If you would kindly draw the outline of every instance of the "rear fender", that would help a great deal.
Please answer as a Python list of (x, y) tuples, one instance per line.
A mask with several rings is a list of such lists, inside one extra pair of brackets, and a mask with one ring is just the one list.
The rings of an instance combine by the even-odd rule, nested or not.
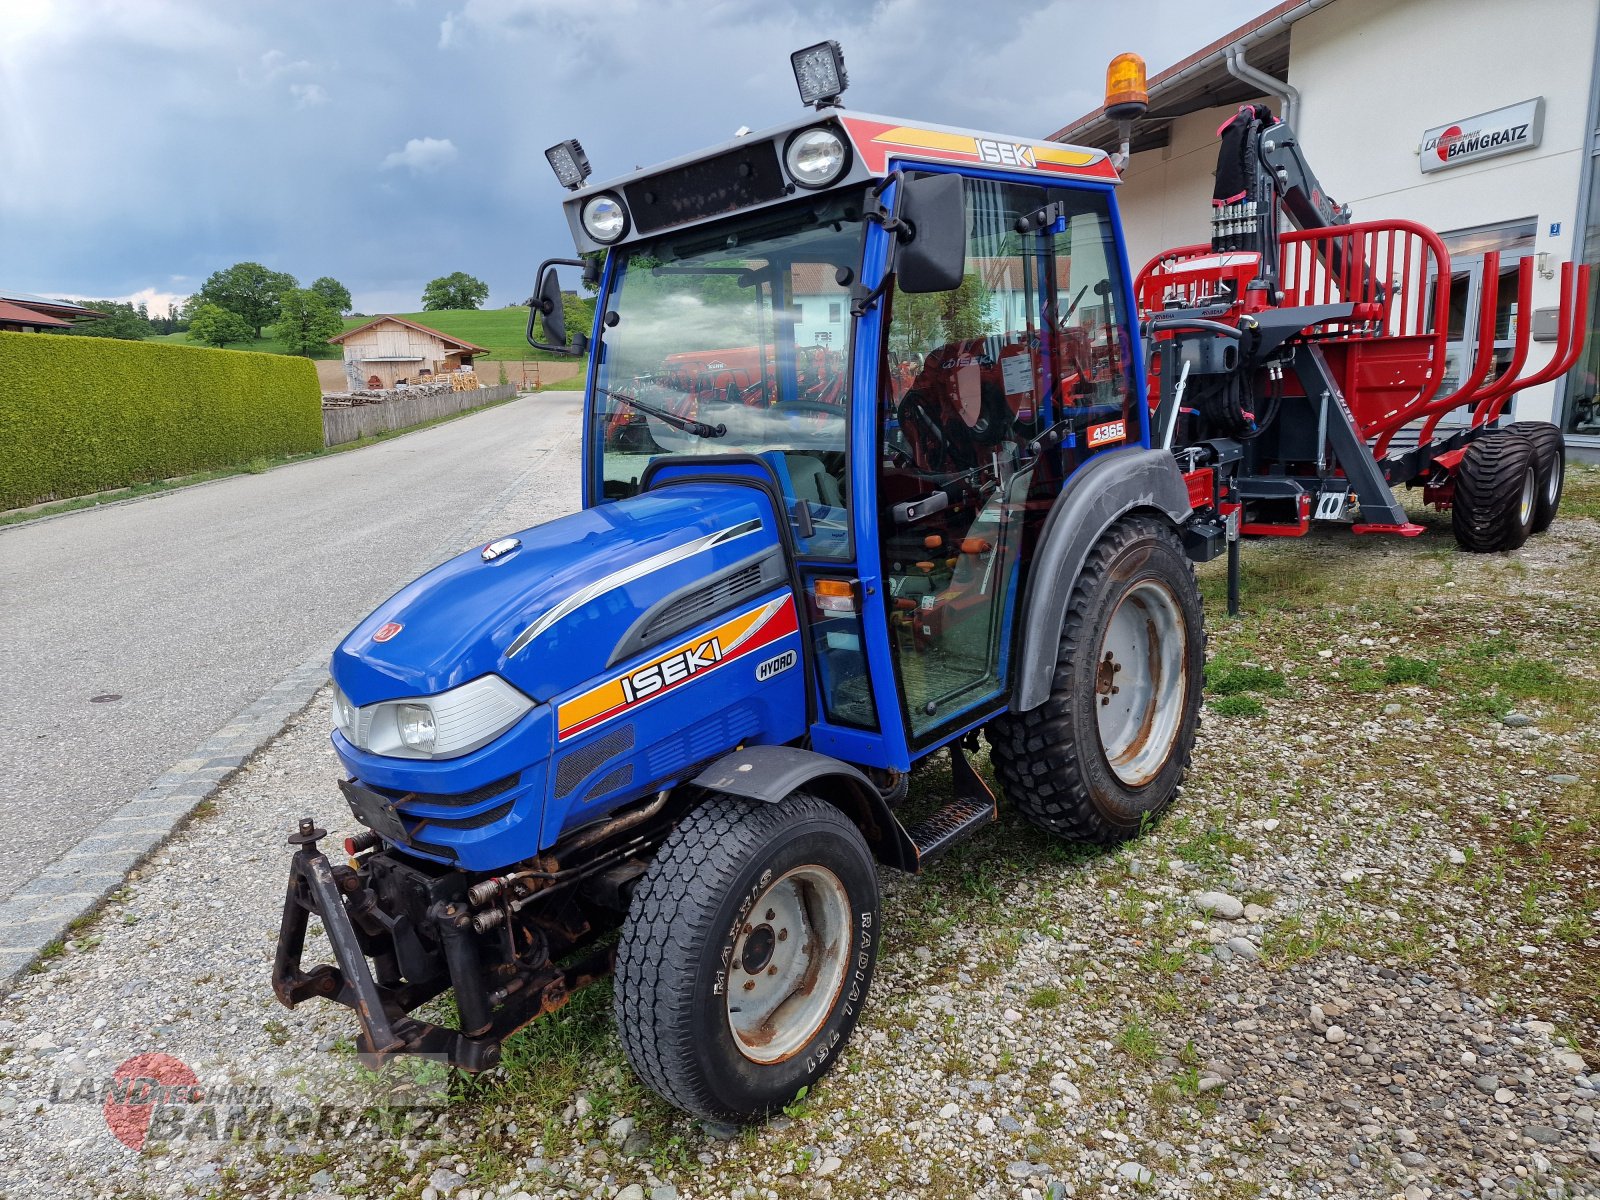
[(769, 745), (748, 747), (723, 756), (694, 779), (696, 785), (710, 790), (766, 803), (778, 803), (800, 787), (836, 806), (854, 821), (881, 863), (911, 873), (917, 869), (917, 849), (875, 784), (856, 767), (823, 754), (793, 746)]
[(1114, 522), (1133, 511), (1156, 512), (1180, 526), (1192, 513), (1184, 476), (1171, 452), (1160, 450), (1130, 449), (1093, 457), (1068, 482), (1054, 502), (1034, 554), (1024, 596), (1017, 673), (1010, 703), (1012, 711), (1029, 711), (1047, 700), (1058, 658), (1060, 638), (1069, 600), (1086, 558), (1097, 541)]

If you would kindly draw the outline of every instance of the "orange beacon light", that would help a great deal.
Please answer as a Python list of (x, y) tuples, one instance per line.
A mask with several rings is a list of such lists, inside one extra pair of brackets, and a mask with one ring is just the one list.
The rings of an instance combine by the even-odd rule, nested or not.
[(1143, 116), (1148, 107), (1148, 97), (1145, 62), (1140, 55), (1131, 52), (1117, 55), (1111, 61), (1107, 70), (1105, 104), (1105, 115), (1116, 121), (1131, 121)]

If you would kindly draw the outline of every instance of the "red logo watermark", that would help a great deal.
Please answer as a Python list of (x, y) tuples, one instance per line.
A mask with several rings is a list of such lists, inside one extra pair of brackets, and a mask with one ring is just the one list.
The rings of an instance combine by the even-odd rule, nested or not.
[(169, 1105), (195, 1103), (203, 1099), (204, 1093), (194, 1072), (180, 1060), (162, 1053), (145, 1053), (127, 1059), (113, 1073), (111, 1087), (107, 1090), (102, 1108), (108, 1128), (119, 1141), (135, 1151), (142, 1151), (148, 1137), (153, 1113), (159, 1108)]
[(394, 622), (388, 622), (373, 634), (373, 641), (379, 643), (386, 642), (398, 634), (403, 628), (402, 624)]

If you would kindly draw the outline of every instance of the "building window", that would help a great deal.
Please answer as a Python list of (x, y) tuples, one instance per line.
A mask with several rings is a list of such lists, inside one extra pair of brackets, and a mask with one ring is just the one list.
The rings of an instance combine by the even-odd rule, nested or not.
[(842, 317), (842, 305), (838, 302), (830, 302), (828, 305), (828, 320), (832, 323), (837, 323), (841, 321)]

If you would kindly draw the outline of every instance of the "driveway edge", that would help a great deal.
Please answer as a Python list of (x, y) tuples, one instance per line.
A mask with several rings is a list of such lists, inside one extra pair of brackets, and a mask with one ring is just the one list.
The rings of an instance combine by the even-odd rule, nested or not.
[(96, 910), (107, 896), (121, 887), (130, 873), (160, 848), (191, 814), (260, 750), (277, 737), (292, 719), (305, 710), (328, 679), (329, 652), (322, 652), (295, 668), (132, 799), (123, 804), (45, 870), (0, 904), (0, 982), (9, 983), (36, 961), (50, 944), (64, 937), (72, 923)]

